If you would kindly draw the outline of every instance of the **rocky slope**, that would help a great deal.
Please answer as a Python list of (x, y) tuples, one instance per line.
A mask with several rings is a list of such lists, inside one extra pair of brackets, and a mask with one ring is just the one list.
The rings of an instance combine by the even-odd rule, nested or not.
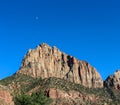
[(13, 98), (9, 89), (5, 86), (0, 85), (0, 105), (14, 105), (14, 103), (12, 99), (13, 99)]
[(113, 88), (117, 90), (120, 89), (120, 70), (117, 70), (114, 74), (114, 75), (107, 76), (109, 77), (105, 80), (104, 85), (109, 88)]
[(47, 78), (52, 77), (63, 78), (72, 82), (81, 84), (84, 86), (91, 88), (92, 87), (94, 88), (101, 87), (99, 88), (103, 87), (103, 82), (100, 75), (94, 67), (93, 67), (88, 63), (84, 61), (81, 61), (77, 59), (76, 58), (66, 54), (62, 52), (57, 48), (55, 47), (51, 47), (48, 45), (44, 43), (40, 45), (35, 49), (33, 50), (30, 49), (27, 53), (22, 62), (20, 69), (17, 73), (25, 74), (34, 77), (38, 77)]
[[(49, 78), (41, 80), (39, 85), (37, 84), (33, 86), (31, 83), (32, 87), (32, 89), (28, 90), (28, 93), (31, 94), (35, 92), (40, 90), (44, 91), (45, 95), (48, 97), (52, 98), (53, 100), (53, 102), (49, 105), (105, 105), (103, 104), (108, 105), (113, 105), (112, 102), (110, 95), (107, 91), (106, 89), (100, 88), (92, 88), (94, 89), (86, 87), (85, 87), (81, 85), (77, 84), (75, 84), (72, 82), (62, 79), (55, 78), (51, 77), (52, 78)], [(31, 87), (30, 85), (29, 87)]]
[[(42, 91), (46, 97), (48, 97), (52, 99), (54, 101), (51, 103), (47, 105), (120, 105), (120, 98), (119, 100), (120, 95), (120, 91), (117, 91), (111, 90), (107, 88), (91, 88), (85, 87), (79, 84), (76, 84), (67, 80), (62, 79), (53, 77), (47, 78), (46, 79), (36, 78), (37, 79), (21, 74), (16, 74), (9, 77), (0, 81), (0, 84), (5, 85), (6, 87), (11, 89), (13, 91), (11, 91), (14, 97), (18, 96), (18, 94), (20, 94), (24, 93), (30, 95), (33, 93), (39, 93), (39, 91)], [(5, 93), (6, 95), (7, 97), (7, 93)], [(2, 105), (4, 105), (3, 103)], [(15, 105), (17, 105), (16, 103)], [(7, 100), (6, 101), (7, 103)]]

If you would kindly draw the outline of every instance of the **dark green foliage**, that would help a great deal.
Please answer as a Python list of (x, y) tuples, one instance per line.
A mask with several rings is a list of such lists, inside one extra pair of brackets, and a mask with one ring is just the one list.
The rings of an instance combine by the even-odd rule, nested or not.
[(28, 95), (24, 94), (20, 95), (19, 95), (15, 97), (14, 101), (15, 105), (33, 105), (32, 101), (32, 97)]
[(53, 101), (51, 99), (45, 96), (44, 95), (41, 91), (40, 92), (34, 93), (30, 96), (25, 94), (22, 94), (18, 96), (16, 96), (14, 100), (15, 104), (16, 105), (51, 105), (49, 104)]
[(39, 92), (33, 93), (32, 96), (31, 96), (34, 103), (34, 105), (50, 105), (50, 104), (52, 101), (53, 100), (45, 96), (44, 95), (41, 91)]

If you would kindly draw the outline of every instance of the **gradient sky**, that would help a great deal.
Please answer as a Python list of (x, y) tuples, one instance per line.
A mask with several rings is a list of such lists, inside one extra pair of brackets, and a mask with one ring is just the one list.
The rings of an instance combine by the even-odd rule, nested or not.
[(0, 0), (0, 79), (4, 78), (11, 75), (16, 72), (19, 68), (21, 64), (23, 58), (29, 48), (34, 48), (41, 43), (44, 42), (48, 43), (51, 46), (56, 46), (62, 51), (74, 56), (80, 60), (84, 60), (87, 61), (99, 71), (104, 80), (109, 74), (113, 74), (117, 69), (120, 69), (120, 0)]

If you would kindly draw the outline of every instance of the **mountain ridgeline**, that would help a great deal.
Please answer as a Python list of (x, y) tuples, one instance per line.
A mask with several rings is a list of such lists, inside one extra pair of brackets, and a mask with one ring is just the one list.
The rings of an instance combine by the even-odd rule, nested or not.
[(93, 67), (88, 63), (84, 61), (81, 61), (72, 56), (66, 54), (62, 52), (57, 48), (55, 47), (51, 47), (48, 45), (44, 43), (43, 43), (34, 50), (29, 50), (25, 57), (24, 58), (22, 62), (22, 64), (19, 71), (17, 73), (25, 74), (34, 77), (39, 77), (44, 78), (55, 77), (60, 78), (71, 81), (72, 82), (80, 84), (87, 87), (91, 87), (95, 88), (99, 87), (103, 87), (103, 82), (100, 75), (94, 67)]
[[(114, 75), (110, 75), (104, 82), (96, 69), (88, 63), (89, 62), (79, 60), (76, 58), (65, 53), (60, 51), (59, 49), (55, 47), (51, 47), (45, 43), (42, 44), (36, 47), (36, 49), (30, 49), (24, 57), (22, 61), (22, 63), (19, 70), (13, 75), (2, 80), (0, 80), (0, 99), (1, 105), (55, 105), (120, 105), (120, 98), (119, 100), (120, 94), (120, 70), (116, 71)], [(45, 100), (45, 102), (42, 101)]]

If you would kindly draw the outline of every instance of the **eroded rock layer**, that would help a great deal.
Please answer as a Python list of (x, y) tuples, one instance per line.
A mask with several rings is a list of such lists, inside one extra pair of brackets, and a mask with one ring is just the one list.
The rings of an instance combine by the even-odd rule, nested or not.
[(81, 61), (72, 56), (66, 54), (62, 52), (57, 48), (55, 47), (51, 47), (48, 45), (44, 43), (40, 45), (35, 49), (33, 50), (30, 49), (25, 56), (22, 62), (20, 69), (17, 73), (20, 73), (32, 76), (33, 77), (38, 77), (47, 78), (52, 77), (63, 78), (67, 80), (71, 81), (75, 83), (82, 84), (83, 86), (90, 87), (90, 88), (93, 87), (95, 88), (100, 87), (100, 88), (103, 87), (103, 82), (100, 75), (94, 67), (93, 67), (88, 63), (84, 61)]

